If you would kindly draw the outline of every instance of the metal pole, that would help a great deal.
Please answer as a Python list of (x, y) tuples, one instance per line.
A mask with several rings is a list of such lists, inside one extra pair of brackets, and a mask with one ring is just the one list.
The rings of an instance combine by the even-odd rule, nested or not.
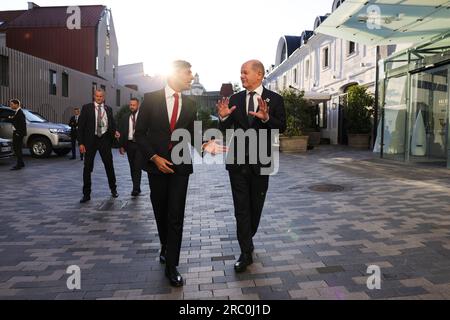
[(380, 47), (376, 45), (376, 65), (375, 86), (375, 91), (374, 112), (374, 116), (373, 137), (373, 142), (372, 149), (375, 145), (377, 136), (378, 123), (379, 107), (379, 71), (380, 51)]

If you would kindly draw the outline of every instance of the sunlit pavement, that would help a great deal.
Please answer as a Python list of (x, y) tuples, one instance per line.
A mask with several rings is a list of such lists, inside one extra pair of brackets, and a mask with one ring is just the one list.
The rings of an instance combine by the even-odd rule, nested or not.
[[(114, 151), (119, 198), (111, 199), (103, 166), (98, 155), (93, 176), (92, 201), (81, 206), (82, 162), (64, 157), (39, 160), (26, 157), (26, 169), (15, 172), (9, 170), (14, 160), (0, 161), (1, 192), (0, 201), (0, 299), (364, 299), (450, 299), (450, 170), (443, 168), (416, 166), (380, 160), (370, 152), (330, 146), (322, 146), (303, 154), (281, 155), (279, 173), (272, 177), (260, 227), (255, 240), (254, 263), (244, 274), (234, 274), (233, 265), (239, 254), (229, 179), (223, 165), (196, 165), (189, 185), (180, 270), (185, 280), (185, 287), (172, 289), (164, 275), (164, 267), (158, 260), (159, 242), (150, 201), (147, 177), (143, 176), (141, 197), (133, 199), (130, 195), (132, 185), (127, 160)], [(67, 281), (71, 275), (65, 271), (71, 265), (79, 266), (81, 290), (68, 290)], [(367, 269), (373, 264), (381, 269), (381, 289), (369, 289), (366, 282), (375, 283)]]

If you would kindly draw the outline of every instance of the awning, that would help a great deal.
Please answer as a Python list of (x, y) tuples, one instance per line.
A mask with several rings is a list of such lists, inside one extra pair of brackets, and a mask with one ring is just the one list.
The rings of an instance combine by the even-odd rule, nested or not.
[(303, 98), (312, 102), (318, 103), (328, 101), (331, 99), (331, 95), (327, 93), (309, 92), (305, 92)]
[(427, 40), (449, 31), (450, 11), (450, 0), (345, 0), (314, 32), (320, 33), (368, 45), (384, 45), (404, 43), (416, 44)]

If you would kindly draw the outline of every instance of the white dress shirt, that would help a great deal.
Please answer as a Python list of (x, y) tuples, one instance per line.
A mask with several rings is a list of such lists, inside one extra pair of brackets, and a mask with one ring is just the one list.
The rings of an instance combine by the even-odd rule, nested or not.
[[(101, 111), (102, 119), (102, 130), (101, 135), (105, 134), (108, 129), (108, 119), (106, 111), (103, 104), (100, 105), (94, 102), (95, 110), (95, 133), (97, 136), (97, 122), (99, 110)], [(96, 108), (99, 107), (100, 106), (100, 108)]]
[[(134, 138), (135, 128), (133, 128), (133, 126), (132, 113), (129, 117), (129, 127), (128, 136), (128, 140), (133, 140)], [(140, 110), (138, 110), (135, 115), (135, 121), (137, 122), (139, 111)]]
[[(168, 85), (166, 85), (165, 90), (166, 103), (167, 105), (168, 117), (169, 125), (171, 120), (174, 107), (174, 105), (175, 99), (173, 95), (177, 92)], [(182, 100), (181, 93), (178, 93), (179, 97), (179, 105), (178, 107), (177, 122), (180, 115), (182, 106)]]

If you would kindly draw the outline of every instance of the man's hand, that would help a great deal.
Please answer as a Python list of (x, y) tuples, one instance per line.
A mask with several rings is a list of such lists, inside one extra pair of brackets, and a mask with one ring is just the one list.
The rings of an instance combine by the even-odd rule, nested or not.
[(165, 159), (157, 155), (153, 157), (151, 161), (153, 161), (158, 169), (159, 170), (164, 173), (167, 174), (174, 173), (174, 172), (169, 166), (173, 165), (172, 163)]
[(213, 155), (220, 154), (221, 154), (228, 151), (229, 148), (223, 145), (221, 145), (215, 142), (215, 140), (211, 140), (202, 145), (202, 150), (209, 153)]
[(121, 155), (125, 155), (125, 150), (122, 146), (119, 150), (119, 152)]
[(80, 146), (79, 144), (79, 148), (80, 154), (84, 154), (86, 153), (86, 149), (85, 145), (81, 144)]
[(269, 108), (267, 104), (262, 98), (258, 98), (258, 105), (259, 107), (258, 112), (249, 112), (249, 114), (264, 121), (268, 121), (269, 119)]
[(115, 138), (118, 139), (119, 139), (121, 135), (120, 136), (120, 132), (116, 131), (115, 134)]
[(229, 108), (229, 99), (227, 98), (222, 98), (222, 100), (219, 100), (216, 106), (217, 106), (217, 110), (218, 114), (222, 119), (228, 117), (236, 108), (236, 106)]

